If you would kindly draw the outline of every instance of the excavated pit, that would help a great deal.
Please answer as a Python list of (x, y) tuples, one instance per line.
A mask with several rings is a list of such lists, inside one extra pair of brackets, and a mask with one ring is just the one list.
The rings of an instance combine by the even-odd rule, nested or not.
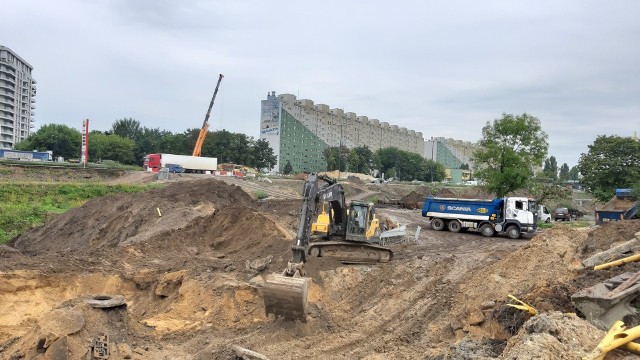
[[(331, 259), (313, 259), (305, 266), (313, 280), (310, 285), (307, 324), (266, 317), (260, 287), (263, 275), (283, 270), (288, 260), (300, 205), (299, 201), (256, 201), (238, 187), (209, 179), (174, 184), (144, 193), (115, 195), (90, 201), (17, 238), (6, 248), (0, 248), (0, 303), (12, 305), (0, 307), (0, 358), (52, 356), (61, 349), (68, 349), (68, 359), (82, 358), (90, 350), (89, 344), (108, 334), (113, 351), (110, 359), (202, 359), (233, 358), (232, 345), (238, 345), (275, 358), (445, 358), (498, 357), (504, 348), (550, 358), (542, 336), (537, 350), (524, 350), (513, 342), (527, 329), (528, 317), (505, 310), (510, 292), (544, 312), (571, 312), (570, 295), (576, 288), (597, 282), (601, 275), (581, 268), (579, 258), (621, 241), (640, 230), (640, 221), (635, 220), (593, 229), (573, 229), (560, 225), (527, 241), (423, 230), (418, 240), (394, 245), (394, 258), (389, 264), (345, 266)], [(580, 318), (554, 318), (561, 332), (582, 340), (565, 344), (567, 353), (581, 354), (593, 348), (603, 333)], [(380, 209), (380, 213), (413, 229), (424, 225), (418, 210)], [(94, 309), (86, 300), (107, 300), (122, 295), (125, 305)], [(590, 334), (571, 333), (586, 327)]]

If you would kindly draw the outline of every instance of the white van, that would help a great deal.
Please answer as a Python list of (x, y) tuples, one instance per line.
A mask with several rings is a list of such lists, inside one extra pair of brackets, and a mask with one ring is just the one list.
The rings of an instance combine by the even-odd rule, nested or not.
[(538, 217), (538, 222), (550, 223), (551, 221), (551, 215), (548, 209), (543, 205), (538, 205), (538, 209), (537, 213)]

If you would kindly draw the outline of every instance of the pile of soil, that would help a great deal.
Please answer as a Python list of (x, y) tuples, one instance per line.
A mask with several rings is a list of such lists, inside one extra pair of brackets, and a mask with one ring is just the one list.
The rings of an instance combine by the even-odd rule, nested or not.
[(0, 181), (11, 181), (48, 182), (96, 182), (109, 181), (121, 178), (126, 171), (119, 169), (75, 168), (30, 166), (7, 165), (2, 164), (0, 167)]
[(589, 233), (587, 240), (580, 249), (580, 256), (584, 259), (599, 252), (609, 249), (619, 243), (631, 240), (638, 231), (640, 231), (640, 219), (631, 219), (629, 220), (608, 222), (594, 228), (594, 230)]
[(346, 181), (347, 181), (355, 185), (365, 185), (365, 182), (360, 178), (356, 176), (351, 175), (347, 177)]
[(210, 215), (231, 205), (250, 205), (254, 200), (238, 187), (211, 179), (188, 182), (174, 183), (163, 188), (135, 194), (122, 193), (92, 200), (55, 218), (43, 226), (33, 230), (13, 240), (10, 244), (25, 254), (32, 255), (58, 251), (96, 251), (103, 247), (112, 247), (140, 242), (162, 234), (181, 229), (197, 218)]
[(300, 174), (296, 174), (293, 178), (294, 180), (298, 180), (305, 181), (307, 180), (309, 174), (305, 173), (298, 173)]
[(422, 191), (421, 192), (413, 191), (401, 199), (401, 207), (408, 209), (418, 209), (423, 207), (426, 197), (426, 196), (430, 195), (430, 191)]
[(614, 197), (609, 201), (602, 207), (598, 210), (611, 211), (621, 211), (626, 210), (632, 207), (635, 203), (635, 201), (630, 199), (621, 199), (617, 197)]

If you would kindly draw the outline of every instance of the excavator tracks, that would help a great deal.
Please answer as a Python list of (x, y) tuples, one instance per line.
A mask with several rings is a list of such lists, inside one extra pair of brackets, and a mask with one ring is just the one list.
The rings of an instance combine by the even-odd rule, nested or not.
[(346, 264), (383, 263), (389, 262), (393, 258), (393, 253), (390, 249), (383, 247), (361, 242), (325, 241), (313, 242), (309, 245), (308, 254), (313, 257), (333, 257)]

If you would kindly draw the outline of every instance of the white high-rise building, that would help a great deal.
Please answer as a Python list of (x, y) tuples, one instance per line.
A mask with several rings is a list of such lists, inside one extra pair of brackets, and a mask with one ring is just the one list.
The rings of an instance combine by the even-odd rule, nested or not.
[(36, 89), (36, 82), (32, 77), (32, 73), (33, 67), (9, 48), (0, 45), (0, 148), (13, 148), (15, 144), (27, 138), (30, 134), (33, 127)]

